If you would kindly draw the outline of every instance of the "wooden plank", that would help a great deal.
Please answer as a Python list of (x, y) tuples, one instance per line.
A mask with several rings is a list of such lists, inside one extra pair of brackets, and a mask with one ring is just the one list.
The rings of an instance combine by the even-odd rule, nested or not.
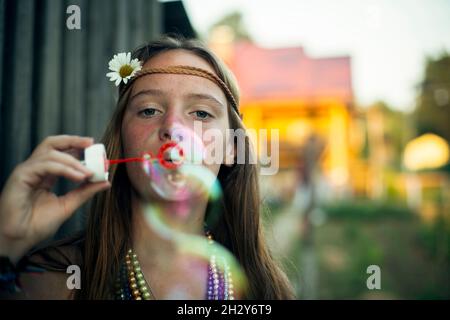
[(129, 51), (128, 43), (130, 38), (128, 36), (129, 32), (129, 23), (125, 17), (128, 17), (129, 9), (130, 8), (127, 2), (120, 0), (115, 0), (115, 10), (114, 14), (116, 23), (115, 42), (115, 48), (114, 53), (124, 52)]
[(2, 100), (3, 86), (2, 88), (4, 74), (3, 71), (3, 53), (5, 42), (5, 18), (6, 4), (5, 0), (0, 0), (0, 142), (1, 140), (1, 134), (3, 104)]
[(145, 28), (146, 32), (145, 37), (146, 37), (145, 41), (148, 42), (154, 40), (161, 35), (163, 27), (162, 23), (163, 19), (163, 4), (158, 1), (149, 1), (145, 3), (147, 7), (145, 11), (147, 17), (145, 22), (149, 25)]
[[(62, 125), (62, 133), (69, 134), (83, 135), (85, 132), (85, 112), (84, 108), (85, 102), (85, 39), (86, 31), (81, 25), (81, 30), (74, 29), (72, 30), (67, 29), (64, 24), (63, 41), (63, 57), (62, 72), (63, 76), (62, 87), (62, 101), (61, 105), (62, 113), (61, 117)], [(83, 24), (85, 4), (85, 0), (65, 0), (64, 12), (66, 12), (66, 8), (71, 5), (76, 5), (80, 7), (81, 15), (81, 23)], [(69, 16), (66, 13), (65, 18)]]
[(144, 38), (145, 38), (144, 34), (145, 24), (145, 20), (149, 18), (144, 18), (144, 12), (145, 14), (144, 5), (144, 0), (132, 0), (132, 5), (131, 16), (132, 18), (130, 19), (131, 25), (130, 35), (132, 40), (129, 51), (130, 51), (141, 45), (145, 42)]
[(36, 129), (37, 143), (39, 143), (48, 136), (55, 135), (61, 133), (61, 123), (60, 119), (61, 111), (61, 101), (62, 67), (62, 34), (64, 17), (63, 15), (65, 11), (60, 0), (46, 0), (44, 3), (44, 15), (42, 23), (42, 37), (39, 42), (42, 52), (40, 56), (40, 60), (35, 62), (40, 66), (39, 73), (36, 77), (37, 97), (37, 108), (38, 108)]
[(113, 54), (113, 34), (111, 27), (114, 22), (111, 13), (110, 1), (100, 0), (88, 2), (87, 20), (87, 45), (88, 49), (87, 58), (87, 67), (86, 82), (87, 86), (86, 93), (86, 104), (85, 108), (86, 118), (86, 130), (87, 134), (92, 135), (98, 140), (106, 127), (106, 123), (110, 116), (113, 108), (112, 90), (111, 85), (106, 76), (108, 69), (108, 62)]
[[(61, 12), (64, 12), (64, 24), (60, 28), (62, 30), (62, 40), (60, 44), (62, 52), (62, 62), (61, 66), (62, 74), (61, 97), (60, 112), (61, 132), (65, 134), (81, 135), (85, 134), (85, 101), (86, 96), (85, 91), (85, 69), (86, 53), (85, 49), (86, 41), (86, 32), (84, 20), (86, 11), (86, 1), (82, 0), (70, 0), (62, 1), (58, 0), (63, 6)], [(88, 206), (84, 205), (75, 212), (59, 229), (54, 238), (57, 239), (62, 238), (82, 229), (84, 225), (84, 216)], [(66, 21), (69, 16), (65, 10), (71, 5), (76, 5), (80, 8), (81, 16), (81, 30), (73, 29), (69, 30), (66, 26)], [(59, 185), (59, 193), (66, 193), (78, 186), (70, 181), (64, 180)]]
[(34, 2), (26, 0), (17, 0), (13, 5), (14, 16), (13, 35), (11, 47), (10, 57), (7, 62), (10, 64), (10, 72), (8, 72), (8, 82), (7, 87), (4, 93), (4, 103), (8, 108), (5, 113), (3, 133), (2, 139), (4, 143), (2, 153), (4, 163), (2, 166), (3, 172), (2, 176), (8, 176), (15, 166), (26, 159), (30, 153), (31, 120), (32, 94), (32, 78), (33, 64), (29, 54), (33, 52)]

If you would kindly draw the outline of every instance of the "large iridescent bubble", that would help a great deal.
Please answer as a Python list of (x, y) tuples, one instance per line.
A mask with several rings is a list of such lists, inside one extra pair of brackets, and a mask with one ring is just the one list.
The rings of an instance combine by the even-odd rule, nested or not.
[(167, 200), (176, 201), (183, 201), (200, 197), (210, 197), (214, 200), (220, 196), (220, 186), (217, 181), (216, 176), (203, 164), (205, 148), (200, 138), (192, 131), (183, 127), (179, 127), (172, 136), (173, 139), (164, 143), (160, 148), (156, 156), (144, 155), (143, 167), (146, 174), (149, 178), (149, 183), (152, 189), (161, 197)]
[[(247, 284), (244, 271), (232, 253), (219, 243), (203, 235), (186, 232), (183, 227), (190, 224), (193, 219), (199, 219), (193, 213), (198, 204), (208, 202), (208, 220), (213, 224), (221, 221), (220, 216), (223, 212), (222, 207), (222, 191), (216, 176), (204, 163), (205, 157), (205, 147), (199, 137), (191, 130), (181, 127), (162, 145), (156, 155), (144, 155), (143, 168), (148, 178), (150, 189), (166, 203), (170, 203), (170, 213), (165, 205), (159, 205), (157, 201), (147, 204), (144, 208), (146, 219), (151, 229), (157, 233), (161, 238), (175, 245), (179, 256), (185, 257), (178, 264), (188, 266), (189, 271), (186, 275), (186, 281), (173, 286), (160, 298), (171, 299), (188, 299), (190, 291), (202, 284), (207, 276), (205, 292), (205, 298), (216, 299), (230, 299), (239, 297), (244, 293)], [(217, 227), (208, 224), (207, 229)]]

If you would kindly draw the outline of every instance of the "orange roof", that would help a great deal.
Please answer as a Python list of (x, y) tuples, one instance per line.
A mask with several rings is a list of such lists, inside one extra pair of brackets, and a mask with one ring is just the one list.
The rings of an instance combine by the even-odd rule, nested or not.
[(278, 99), (301, 99), (305, 100), (324, 97), (334, 97), (349, 103), (352, 97), (350, 57), (311, 58), (307, 56), (301, 47), (271, 49), (261, 48), (247, 42), (241, 42), (235, 45), (230, 65), (238, 80), (243, 100)]

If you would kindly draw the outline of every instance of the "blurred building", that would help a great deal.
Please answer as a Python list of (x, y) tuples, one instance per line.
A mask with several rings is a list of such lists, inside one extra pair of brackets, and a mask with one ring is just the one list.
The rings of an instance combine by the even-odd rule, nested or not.
[(229, 65), (236, 76), (241, 90), (241, 108), (246, 126), (255, 129), (278, 129), (280, 140), (280, 175), (283, 175), (283, 169), (301, 169), (305, 162), (304, 146), (307, 140), (312, 136), (318, 137), (325, 145), (320, 166), (323, 177), (333, 191), (344, 192), (352, 191), (353, 185), (358, 183), (353, 167), (357, 166), (357, 153), (362, 144), (363, 131), (358, 128), (357, 115), (353, 105), (353, 98), (351, 72), (351, 59), (347, 56), (317, 58), (309, 57), (301, 47), (296, 47), (269, 49), (260, 47), (249, 42), (233, 42), (226, 28), (219, 28), (212, 34), (210, 45)]

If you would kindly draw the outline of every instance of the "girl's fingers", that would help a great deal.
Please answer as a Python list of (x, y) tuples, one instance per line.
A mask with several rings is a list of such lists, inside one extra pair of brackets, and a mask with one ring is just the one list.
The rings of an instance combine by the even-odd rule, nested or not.
[(77, 159), (81, 159), (84, 153), (84, 150), (72, 148), (65, 150), (63, 150), (63, 152), (72, 156)]
[(46, 178), (50, 175), (51, 176), (64, 177), (70, 180), (78, 183), (83, 181), (90, 175), (83, 171), (77, 170), (72, 167), (59, 162), (53, 161), (46, 161), (44, 162), (39, 162), (34, 164), (30, 164), (30, 166), (25, 174), (26, 174), (25, 180), (31, 185), (37, 185)]
[(52, 161), (58, 162), (71, 167), (76, 170), (79, 171), (86, 173), (87, 175), (91, 175), (93, 174), (91, 170), (87, 169), (80, 161), (71, 155), (70, 155), (66, 153), (54, 150), (53, 150), (48, 153), (48, 158)]
[(69, 135), (62, 135), (58, 136), (51, 136), (44, 141), (52, 148), (59, 150), (64, 150), (72, 148), (83, 149), (88, 147), (93, 144), (93, 138), (89, 137), (85, 137)]
[(93, 144), (94, 141), (93, 138), (70, 135), (59, 135), (57, 136), (51, 136), (46, 138), (36, 149), (37, 153), (43, 152), (44, 151), (48, 152), (48, 150), (55, 149), (61, 151), (74, 148), (75, 149), (83, 149), (88, 147)]

